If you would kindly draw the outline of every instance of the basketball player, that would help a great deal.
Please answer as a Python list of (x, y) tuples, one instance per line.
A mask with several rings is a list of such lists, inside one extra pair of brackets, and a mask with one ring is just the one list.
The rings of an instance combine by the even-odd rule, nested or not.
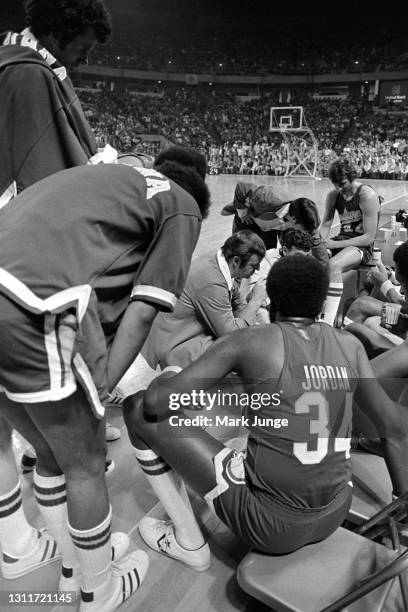
[(406, 299), (408, 292), (408, 241), (396, 248), (393, 257), (395, 264), (395, 279), (401, 283), (400, 285), (393, 284), (389, 278), (389, 273), (381, 262), (370, 272), (367, 278), (372, 281), (379, 293), (383, 296), (382, 300), (369, 296), (363, 296), (356, 299), (351, 305), (344, 320), (344, 324), (348, 330), (359, 337), (363, 343), (369, 356), (373, 357), (403, 343), (407, 336), (408, 326), (407, 320), (408, 306)]
[[(351, 483), (350, 442), (353, 396), (381, 431), (382, 442), (395, 493), (399, 495), (408, 489), (407, 453), (408, 449), (408, 427), (405, 408), (393, 403), (376, 380), (362, 345), (352, 335), (316, 321), (324, 302), (329, 284), (327, 272), (313, 257), (294, 255), (283, 258), (272, 267), (267, 280), (267, 292), (271, 302), (272, 324), (239, 330), (219, 340), (198, 360), (174, 377), (166, 378), (168, 372), (155, 379), (147, 390), (125, 400), (125, 419), (136, 456), (170, 518), (170, 523), (146, 517), (139, 524), (140, 534), (151, 548), (176, 559), (197, 570), (204, 570), (210, 563), (209, 552), (180, 482), (179, 476), (212, 506), (220, 519), (251, 546), (266, 553), (283, 554), (329, 536), (346, 518), (352, 495)], [(216, 386), (231, 371), (237, 371), (246, 382), (245, 421), (237, 413), (237, 419), (249, 429), (247, 453), (239, 453), (226, 447), (203, 430), (198, 417), (195, 427), (190, 418), (203, 413), (191, 411), (187, 420), (182, 406), (197, 408), (196, 395)], [(215, 410), (206, 410), (204, 414), (217, 424)]]
[[(373, 245), (377, 229), (380, 209), (380, 202), (379, 197), (373, 188), (356, 181), (357, 173), (348, 160), (338, 159), (331, 163), (329, 170), (329, 177), (335, 188), (327, 195), (320, 233), (332, 255), (328, 265), (330, 284), (324, 311), (324, 321), (333, 326), (343, 291), (342, 273), (354, 269), (371, 258)], [(333, 238), (328, 238), (336, 210), (339, 215), (341, 224), (340, 233)]]
[[(155, 162), (158, 171), (113, 164), (72, 168), (42, 180), (21, 193), (12, 204), (0, 210), (0, 266), (1, 336), (0, 379), (8, 399), (0, 407), (1, 415), (37, 448), (38, 464), (35, 490), (47, 524), (54, 527), (55, 536), (62, 551), (63, 571), (59, 590), (74, 590), (79, 582), (82, 595), (80, 611), (106, 611), (114, 609), (135, 591), (147, 572), (147, 555), (139, 550), (111, 567), (110, 509), (104, 474), (104, 402), (141, 347), (158, 310), (171, 310), (181, 292), (203, 219), (209, 211), (209, 193), (205, 184), (206, 162), (202, 154), (174, 146), (160, 154)], [(28, 559), (3, 548), (2, 568), (24, 566)], [(11, 490), (6, 507), (8, 522), (13, 521), (18, 508)], [(110, 345), (108, 360), (107, 341)]]
[[(100, 0), (75, 0), (69, 4), (61, 1), (28, 0), (25, 4), (26, 29), (21, 33), (8, 32), (0, 36), (0, 207), (4, 206), (17, 194), (37, 181), (60, 170), (86, 163), (97, 151), (94, 138), (68, 74), (67, 70), (87, 60), (87, 54), (96, 42), (106, 42), (111, 32), (110, 17)], [(21, 491), (11, 441), (11, 430), (5, 421), (0, 418), (0, 514), (1, 518), (0, 535), (4, 551), (20, 556), (33, 553), (26, 563), (10, 566), (2, 573), (10, 577), (16, 577), (37, 568), (40, 564), (52, 561), (58, 554), (52, 538), (44, 532), (40, 534), (27, 523), (21, 503)], [(107, 439), (115, 439), (121, 435), (117, 428), (110, 427), (107, 431)], [(30, 470), (35, 466), (35, 458), (29, 456)]]
[(0, 132), (2, 136), (0, 143), (0, 205), (3, 205), (18, 193), (38, 180), (63, 169), (84, 164), (97, 152), (94, 136), (86, 119), (67, 71), (82, 63), (86, 63), (88, 54), (95, 44), (106, 42), (111, 32), (110, 18), (101, 0), (74, 0), (70, 3), (60, 0), (49, 2), (45, 0), (26, 0), (25, 5), (25, 17), (27, 28), (20, 34), (9, 32), (0, 36)]

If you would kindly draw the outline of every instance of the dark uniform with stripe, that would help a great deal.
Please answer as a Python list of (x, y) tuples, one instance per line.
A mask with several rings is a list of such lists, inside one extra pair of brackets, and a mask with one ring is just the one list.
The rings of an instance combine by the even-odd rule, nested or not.
[[(335, 240), (346, 240), (364, 235), (363, 220), (363, 214), (359, 205), (362, 187), (371, 187), (367, 185), (360, 185), (351, 200), (346, 200), (341, 193), (338, 193), (335, 202), (335, 209), (339, 215), (341, 225), (339, 234), (332, 238)], [(362, 252), (362, 263), (367, 263), (371, 258), (373, 250), (373, 244), (366, 247), (356, 247)], [(332, 249), (332, 255), (336, 255), (341, 249)]]
[(183, 287), (200, 229), (201, 215), (195, 199), (176, 184), (154, 170), (109, 164), (96, 166), (83, 166), (64, 171), (47, 178), (26, 190), (0, 212), (0, 288), (1, 300), (0, 341), (4, 349), (0, 358), (0, 382), (13, 401), (32, 402), (57, 400), (74, 393), (77, 379), (84, 385), (98, 416), (103, 412), (101, 404), (106, 398), (106, 339), (113, 336), (130, 299), (150, 302), (162, 310), (172, 311)]
[[(333, 328), (324, 323), (320, 323), (320, 333), (314, 339), (309, 336), (306, 328), (298, 328), (286, 323), (278, 324), (283, 334), (285, 355), (284, 367), (278, 380), (255, 383), (253, 392), (280, 396), (280, 405), (270, 405), (248, 410), (249, 434), (246, 457), (225, 449), (215, 457), (217, 487), (206, 496), (207, 501), (213, 501), (218, 516), (232, 529), (257, 549), (274, 553), (285, 553), (326, 537), (336, 529), (346, 517), (351, 500), (351, 485), (350, 442), (353, 394), (358, 374), (352, 369)], [(281, 419), (273, 424), (265, 419)]]

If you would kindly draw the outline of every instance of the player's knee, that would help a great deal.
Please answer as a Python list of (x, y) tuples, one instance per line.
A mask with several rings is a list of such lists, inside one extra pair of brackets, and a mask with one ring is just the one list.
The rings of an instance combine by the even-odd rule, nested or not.
[(328, 270), (329, 276), (331, 276), (335, 274), (341, 273), (343, 269), (343, 265), (341, 261), (340, 261), (335, 258), (333, 258), (329, 260), (328, 265)]
[(360, 297), (353, 301), (347, 313), (347, 317), (353, 320), (360, 317), (363, 314), (364, 310), (364, 304), (365, 302), (364, 297)]
[(139, 391), (139, 392), (125, 399), (123, 406), (123, 414), (129, 437), (132, 443), (136, 443), (138, 439), (150, 438), (152, 428), (157, 429), (157, 425), (154, 418), (146, 419), (144, 411), (144, 391)]
[(105, 461), (106, 453), (99, 451), (97, 452), (90, 452), (78, 453), (73, 457), (60, 461), (61, 467), (67, 478), (73, 480), (86, 480), (103, 478), (105, 471)]
[(37, 471), (42, 475), (51, 476), (56, 476), (61, 474), (62, 470), (55, 458), (51, 450), (41, 447), (36, 446), (35, 451), (37, 456), (36, 467)]

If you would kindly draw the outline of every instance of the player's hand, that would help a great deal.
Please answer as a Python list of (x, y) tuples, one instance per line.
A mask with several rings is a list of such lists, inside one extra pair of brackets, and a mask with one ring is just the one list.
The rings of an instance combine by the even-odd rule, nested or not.
[(366, 277), (378, 286), (381, 286), (383, 282), (385, 282), (389, 278), (387, 270), (382, 262), (379, 262)]
[(245, 215), (247, 216), (243, 217), (240, 219), (243, 224), (246, 225), (251, 225), (253, 222), (253, 217), (250, 215)]
[(265, 302), (267, 298), (265, 280), (261, 280), (256, 282), (252, 290), (250, 301), (254, 300), (255, 301), (259, 303), (259, 305), (261, 305)]

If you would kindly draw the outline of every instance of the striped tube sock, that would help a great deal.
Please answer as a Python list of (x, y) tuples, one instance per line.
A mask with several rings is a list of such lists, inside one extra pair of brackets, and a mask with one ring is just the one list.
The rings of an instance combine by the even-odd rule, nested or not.
[(335, 320), (342, 296), (343, 292), (343, 282), (331, 282), (329, 285), (328, 293), (324, 309), (324, 314), (323, 321), (334, 327)]
[(16, 486), (10, 491), (5, 494), (0, 496), (0, 541), (3, 552), (14, 557), (21, 557), (26, 555), (35, 546), (38, 535), (36, 530), (30, 525), (26, 519), (22, 503), (22, 495), (19, 481)]
[(199, 526), (195, 518), (187, 492), (183, 481), (169, 465), (151, 449), (145, 450), (139, 450), (134, 447), (135, 456), (141, 467), (146, 477), (171, 520), (174, 526), (178, 544), (189, 550), (195, 550), (201, 547), (205, 542)]
[(111, 543), (111, 523), (112, 511), (110, 507), (107, 517), (98, 525), (88, 530), (78, 530), (69, 525), (69, 529), (73, 542), (75, 546), (80, 565), (82, 576), (82, 584), (81, 586), (83, 591), (93, 591), (100, 586), (107, 582), (111, 575), (111, 560), (112, 556)]
[(49, 531), (56, 541), (62, 556), (62, 563), (63, 567), (62, 572), (65, 577), (71, 574), (74, 567), (78, 565), (78, 561), (75, 548), (71, 539), (67, 524), (68, 519), (65, 475), (50, 477), (40, 476), (35, 469), (33, 478), (34, 486), (34, 493), (42, 515)]

